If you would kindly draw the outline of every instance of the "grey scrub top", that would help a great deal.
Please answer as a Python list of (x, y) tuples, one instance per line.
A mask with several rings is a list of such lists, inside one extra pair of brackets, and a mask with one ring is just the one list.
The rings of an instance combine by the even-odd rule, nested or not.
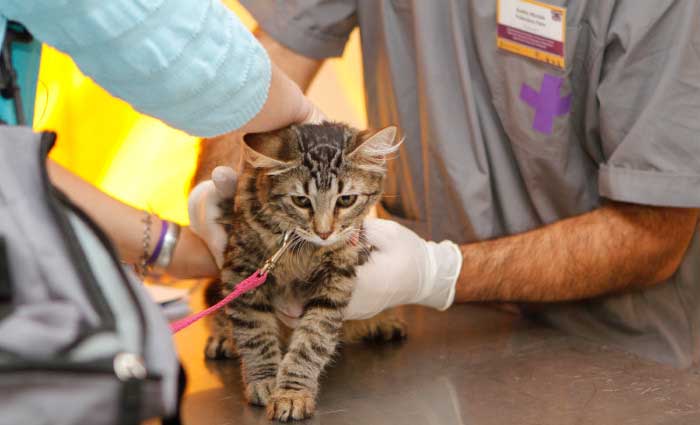
[[(496, 0), (299, 0), (293, 1), (251, 0), (243, 2), (269, 35), (296, 52), (316, 59), (341, 55), (350, 32), (360, 26), (368, 117), (371, 127), (399, 124), (406, 137), (399, 156), (391, 165), (387, 196), (383, 202), (384, 212), (428, 238), (466, 243), (520, 233), (598, 208), (605, 199), (657, 206), (700, 207), (700, 0), (552, 0), (543, 2), (566, 7), (565, 70), (497, 49)], [(697, 231), (679, 271), (667, 282), (649, 289), (573, 303), (551, 304), (535, 309), (537, 317), (568, 332), (618, 346), (648, 358), (684, 367), (700, 364), (700, 238)], [(535, 99), (547, 104), (563, 102), (559, 108), (543, 108)]]

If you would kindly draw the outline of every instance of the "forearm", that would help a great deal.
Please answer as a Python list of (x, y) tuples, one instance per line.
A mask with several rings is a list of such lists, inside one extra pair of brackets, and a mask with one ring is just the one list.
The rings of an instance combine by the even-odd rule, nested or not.
[(232, 132), (225, 134), (224, 137), (239, 134), (265, 132), (288, 126), (295, 123), (303, 122), (311, 118), (314, 111), (312, 105), (304, 95), (298, 85), (291, 79), (277, 65), (271, 64), (271, 71), (270, 86), (268, 96), (263, 106), (257, 114), (243, 126)]
[(552, 302), (582, 299), (659, 283), (671, 276), (679, 265), (692, 237), (698, 217), (697, 210), (662, 208), (612, 203), (591, 212), (552, 224), (527, 233), (463, 246), (464, 261), (457, 286), (456, 301)]
[(305, 92), (307, 91), (312, 82), (323, 63), (323, 61), (303, 56), (289, 49), (278, 42), (259, 27), (254, 33), (267, 52), (272, 62), (278, 66), (281, 70)]
[(311, 105), (300, 92), (307, 90), (321, 65), (322, 61), (308, 58), (295, 53), (280, 44), (262, 30), (258, 28), (255, 33), (259, 41), (268, 54), (272, 63), (269, 96), (260, 112), (249, 122), (238, 131), (242, 133), (262, 132), (282, 127), (298, 122), (306, 121), (312, 112)]
[[(145, 212), (129, 206), (109, 196), (54, 162), (49, 160), (48, 167), (50, 177), (53, 183), (67, 195), (74, 203), (88, 214), (107, 234), (115, 244), (123, 262), (131, 264), (139, 262), (143, 254), (143, 242), (145, 227), (143, 220), (145, 216)], [(190, 228), (184, 227), (174, 252), (172, 261), (168, 273), (174, 276), (183, 278), (192, 277), (214, 276), (218, 275), (218, 270), (205, 244), (188, 230)], [(154, 248), (160, 234), (161, 222), (157, 217), (153, 217), (150, 228), (151, 252)]]

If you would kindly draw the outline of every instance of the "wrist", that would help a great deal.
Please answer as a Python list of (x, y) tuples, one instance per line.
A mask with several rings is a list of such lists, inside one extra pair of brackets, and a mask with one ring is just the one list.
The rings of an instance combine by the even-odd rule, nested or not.
[[(472, 302), (485, 302), (500, 301), (490, 296), (489, 292), (501, 286), (499, 281), (493, 281), (494, 275), (500, 268), (497, 260), (498, 256), (493, 254), (486, 256), (481, 249), (481, 243), (472, 243), (461, 246), (463, 258), (463, 265), (458, 277), (456, 287), (455, 301), (459, 303)], [(489, 265), (485, 266), (485, 259), (489, 259)], [(490, 273), (485, 273), (486, 266)]]
[(147, 274), (153, 274), (160, 275), (168, 268), (173, 258), (173, 254), (180, 237), (180, 225), (166, 220), (162, 220), (153, 214), (147, 213), (143, 220), (145, 227), (143, 237), (143, 251), (138, 265), (138, 269), (144, 279)]
[(306, 111), (305, 98), (300, 88), (276, 66), (272, 63), (270, 86), (267, 99), (263, 106), (256, 116), (238, 130), (240, 133), (253, 133), (264, 132), (278, 129), (295, 123), (302, 122), (304, 117), (302, 116)]
[(209, 250), (204, 242), (191, 231), (190, 227), (182, 227), (180, 237), (174, 251), (172, 260), (166, 271), (169, 275), (179, 279), (187, 279), (211, 277), (217, 277), (219, 274), (219, 270)]
[(429, 283), (425, 285), (425, 293), (421, 298), (419, 304), (434, 308), (440, 311), (447, 310), (454, 302), (456, 291), (456, 284), (459, 277), (463, 262), (463, 257), (460, 247), (456, 244), (450, 241), (444, 241), (439, 243), (431, 242), (426, 242), (426, 246), (429, 265), (428, 279)]

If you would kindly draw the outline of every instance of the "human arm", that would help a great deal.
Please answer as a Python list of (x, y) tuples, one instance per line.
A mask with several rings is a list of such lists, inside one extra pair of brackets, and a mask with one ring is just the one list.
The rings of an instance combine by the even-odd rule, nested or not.
[[(562, 301), (586, 298), (658, 284), (677, 271), (695, 228), (700, 198), (698, 189), (700, 148), (699, 142), (700, 75), (695, 71), (700, 66), (699, 17), (700, 6), (698, 2), (646, 3), (641, 9), (638, 3), (617, 2), (611, 9), (612, 19), (595, 19), (592, 33), (602, 35), (591, 38), (591, 55), (581, 63), (574, 61), (571, 79), (576, 104), (571, 120), (583, 119), (585, 138), (567, 137), (560, 141), (570, 154), (580, 146), (598, 172), (597, 188), (602, 206), (592, 211), (520, 234), (461, 246), (464, 260), (457, 286), (457, 301)], [(569, 168), (565, 156), (561, 156), (561, 170)], [(553, 184), (576, 188), (564, 179)], [(534, 160), (528, 167), (538, 168), (538, 162)], [(548, 181), (542, 180), (534, 184), (547, 185)], [(385, 276), (379, 273), (375, 283)]]
[(691, 240), (698, 218), (698, 209), (688, 209), (655, 207), (611, 202), (593, 211), (522, 234), (461, 246), (464, 259), (457, 285), (456, 301), (553, 302), (583, 299), (623, 291), (643, 288), (663, 282), (676, 271)]
[(306, 92), (325, 59), (341, 56), (351, 33), (357, 27), (356, 4), (355, 0), (336, 0), (332, 1), (314, 0), (281, 4), (273, 0), (242, 0), (241, 4), (253, 15), (259, 26), (255, 33), (260, 43), (264, 46), (272, 61), (276, 64)]
[(272, 62), (305, 92), (307, 91), (324, 62), (324, 59), (317, 59), (304, 56), (279, 43), (277, 40), (267, 33), (259, 26), (254, 32), (255, 35), (268, 54)]
[(598, 33), (605, 34), (593, 50), (591, 61), (585, 68), (587, 88), (577, 93), (575, 99), (587, 136), (583, 144), (598, 170), (597, 188), (601, 199), (610, 200), (594, 211), (566, 219), (520, 235), (463, 246), (465, 261), (456, 297), (461, 300), (554, 301), (578, 299), (661, 282), (676, 269), (691, 238), (698, 212), (691, 209), (652, 207), (656, 206), (697, 208), (700, 204), (697, 188), (699, 155), (697, 110), (700, 105), (698, 73), (688, 72), (700, 65), (700, 56), (692, 43), (697, 39), (698, 3), (680, 2), (668, 6), (652, 2), (637, 10), (637, 5), (621, 2), (613, 11), (600, 11), (594, 25)]
[(180, 0), (146, 3), (123, 0), (100, 2), (29, 0), (3, 2), (0, 13), (25, 25), (39, 39), (69, 54), (83, 71), (112, 94), (125, 100), (137, 109), (197, 136), (215, 136), (237, 129), (245, 131), (267, 131), (305, 120), (314, 109), (295, 84), (271, 64), (265, 51), (233, 13), (218, 0)]
[[(115, 244), (123, 262), (131, 264), (138, 263), (143, 254), (143, 242), (145, 226), (143, 222), (146, 213), (125, 204), (107, 195), (53, 161), (49, 160), (47, 165), (51, 181), (79, 207), (101, 226)], [(218, 269), (205, 243), (191, 232), (189, 227), (183, 227), (167, 273), (178, 278), (190, 278), (218, 276)], [(158, 241), (162, 221), (154, 216), (150, 229), (150, 241)], [(155, 242), (151, 242), (151, 250), (155, 248)]]
[(450, 243), (435, 244), (421, 239), (410, 230), (393, 222), (374, 220), (367, 225), (368, 239), (379, 248), (369, 262), (358, 269), (356, 288), (346, 314), (348, 318), (360, 319), (370, 317), (385, 309), (404, 304), (418, 304), (444, 310), (454, 302), (556, 302), (583, 299), (622, 291), (639, 289), (661, 283), (673, 274), (679, 266), (693, 234), (698, 217), (698, 210), (654, 207), (611, 202), (593, 211), (524, 233), (460, 246), (461, 258), (456, 260)]

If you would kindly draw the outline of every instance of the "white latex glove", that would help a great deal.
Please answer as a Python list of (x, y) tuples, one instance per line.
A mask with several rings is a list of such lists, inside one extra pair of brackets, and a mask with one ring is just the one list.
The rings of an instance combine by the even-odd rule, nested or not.
[(212, 179), (201, 182), (191, 191), (188, 200), (188, 210), (190, 221), (190, 229), (206, 243), (220, 269), (223, 263), (223, 255), (227, 242), (227, 235), (222, 225), (217, 222), (221, 214), (219, 204), (222, 199), (234, 197), (237, 176), (231, 167), (218, 166), (212, 171)]
[[(455, 294), (455, 285), (461, 269), (463, 256), (457, 244), (447, 241), (438, 243), (425, 241), (412, 231), (393, 221), (369, 218), (364, 223), (367, 239), (375, 248), (368, 262), (357, 269), (357, 282), (345, 314), (346, 320), (357, 320), (369, 318), (389, 308), (409, 304), (417, 304), (443, 311), (452, 305)], [(285, 311), (277, 313), (277, 317), (290, 327), (296, 327), (303, 311), (301, 305), (275, 306)]]
[(409, 229), (393, 221), (372, 218), (365, 220), (364, 227), (368, 241), (376, 248), (372, 253), (369, 261), (357, 269), (357, 282), (350, 302), (345, 311), (345, 319), (356, 320), (369, 318), (389, 308), (401, 305), (417, 304), (443, 311), (449, 308), (454, 301), (456, 281), (461, 270), (463, 257), (458, 245), (450, 241), (443, 241), (439, 243), (425, 241)]

